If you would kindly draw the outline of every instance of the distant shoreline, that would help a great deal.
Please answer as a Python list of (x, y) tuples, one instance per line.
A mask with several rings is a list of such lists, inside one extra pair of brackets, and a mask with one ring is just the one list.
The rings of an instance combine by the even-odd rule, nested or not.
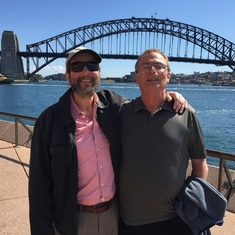
[[(193, 83), (185, 83), (183, 82), (179, 83), (171, 82), (168, 84), (186, 84), (203, 85), (220, 86), (225, 86), (234, 87), (235, 85), (235, 83), (229, 84), (231, 85), (226, 84), (216, 83), (201, 83), (203, 84), (197, 83), (199, 84)], [(37, 83), (42, 83), (52, 81), (67, 81), (65, 80), (44, 80), (46, 79), (35, 81), (31, 81), (24, 79), (25, 80), (16, 79), (15, 78), (14, 83), (32, 83), (30, 82)], [(117, 82), (116, 81), (111, 79), (107, 80), (105, 79), (101, 79), (101, 82), (114, 83), (136, 83), (134, 82), (130, 82), (132, 81), (126, 82), (119, 82), (121, 81)]]

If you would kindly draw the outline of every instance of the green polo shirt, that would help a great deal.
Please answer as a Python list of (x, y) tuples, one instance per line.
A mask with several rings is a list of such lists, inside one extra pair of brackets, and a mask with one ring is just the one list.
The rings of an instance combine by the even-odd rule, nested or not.
[(146, 110), (144, 105), (140, 97), (123, 105), (121, 113), (121, 128), (122, 160), (120, 174), (120, 211), (125, 223), (129, 225), (139, 225), (163, 221), (177, 216), (174, 206), (174, 200), (181, 188), (184, 182), (189, 159), (194, 158), (200, 159), (206, 157), (206, 151), (202, 131), (195, 110), (189, 105), (182, 115), (175, 113), (172, 103), (165, 101), (162, 107), (158, 111), (153, 114)]

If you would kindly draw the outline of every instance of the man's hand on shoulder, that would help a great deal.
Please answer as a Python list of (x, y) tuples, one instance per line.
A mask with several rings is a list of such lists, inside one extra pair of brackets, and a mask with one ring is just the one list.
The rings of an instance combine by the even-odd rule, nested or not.
[(183, 112), (187, 107), (188, 102), (187, 101), (180, 93), (176, 92), (173, 92), (171, 91), (166, 93), (166, 98), (168, 102), (174, 101), (174, 103), (173, 107), (176, 113), (178, 113), (182, 114)]

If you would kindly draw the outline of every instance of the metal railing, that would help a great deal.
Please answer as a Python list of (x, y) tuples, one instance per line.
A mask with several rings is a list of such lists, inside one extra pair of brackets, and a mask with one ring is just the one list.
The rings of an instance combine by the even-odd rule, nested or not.
[(219, 166), (218, 185), (218, 191), (222, 192), (222, 181), (223, 169), (225, 173), (227, 180), (227, 187), (228, 189), (226, 198), (227, 198), (228, 201), (232, 193), (235, 188), (235, 179), (232, 178), (227, 162), (227, 160), (235, 162), (235, 154), (234, 154), (223, 152), (212, 150), (207, 149), (207, 156), (218, 158), (219, 158)]
[[(235, 179), (232, 178), (230, 171), (227, 164), (227, 160), (235, 162), (235, 154), (234, 154), (223, 152), (212, 150), (207, 149), (207, 156), (214, 157), (219, 159), (219, 166), (218, 185), (218, 189), (221, 193), (222, 189), (222, 182), (223, 170), (225, 173), (228, 181), (227, 183), (228, 193), (226, 197), (227, 197), (228, 201), (232, 193), (235, 188)], [(14, 118), (15, 122), (15, 145), (18, 146), (19, 144), (18, 140), (19, 138), (18, 127), (20, 123), (29, 133), (29, 137), (27, 141), (26, 141), (24, 145), (28, 145), (26, 144), (31, 140), (33, 132), (22, 120), (26, 120), (34, 122), (38, 119), (37, 118), (26, 116), (8, 113), (0, 112), (0, 116), (5, 116)]]
[(19, 144), (19, 128), (18, 128), (20, 123), (29, 133), (29, 137), (27, 141), (22, 145), (25, 146), (30, 142), (30, 141), (32, 137), (33, 131), (21, 120), (26, 120), (34, 122), (38, 119), (37, 118), (26, 116), (15, 114), (8, 113), (2, 112), (0, 112), (0, 116), (4, 116), (14, 118), (15, 126), (15, 146), (18, 146)]

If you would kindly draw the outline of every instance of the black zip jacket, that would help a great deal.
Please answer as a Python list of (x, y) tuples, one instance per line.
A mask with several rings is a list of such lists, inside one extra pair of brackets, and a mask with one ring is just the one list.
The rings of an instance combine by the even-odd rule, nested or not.
[[(30, 222), (32, 235), (54, 235), (54, 225), (62, 235), (77, 235), (77, 205), (78, 180), (77, 157), (77, 153), (75, 143), (75, 123), (71, 115), (70, 106), (70, 96), (71, 88), (60, 99), (57, 103), (49, 107), (40, 115), (35, 124), (31, 147), (29, 183)], [(118, 181), (117, 183), (120, 160), (120, 156), (119, 113), (121, 104), (123, 98), (110, 90), (105, 90), (97, 93), (99, 98), (98, 106), (97, 110), (96, 117), (100, 126), (110, 143), (110, 150), (116, 183), (118, 187)]]

